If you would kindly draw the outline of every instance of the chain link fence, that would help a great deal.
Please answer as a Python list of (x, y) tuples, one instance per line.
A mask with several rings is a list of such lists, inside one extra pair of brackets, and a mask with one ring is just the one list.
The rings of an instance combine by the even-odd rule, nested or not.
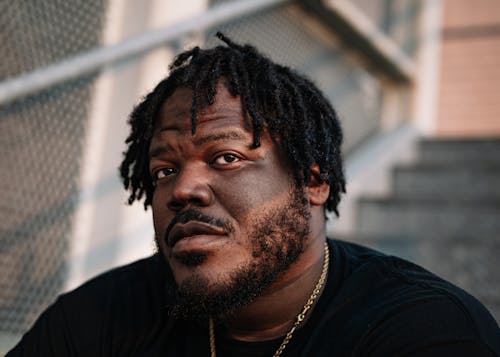
[[(95, 75), (91, 75), (58, 86), (0, 107), (0, 329), (1, 334), (19, 334), (25, 331), (39, 314), (62, 289), (67, 272), (68, 241), (71, 230), (71, 219), (75, 208), (79, 168), (92, 85)], [(0, 1), (0, 38), (2, 57), (0, 64), (0, 76), (2, 80), (14, 77), (51, 64), (67, 57), (98, 46), (106, 7), (105, 2), (100, 0), (79, 1), (55, 0), (38, 1)]]

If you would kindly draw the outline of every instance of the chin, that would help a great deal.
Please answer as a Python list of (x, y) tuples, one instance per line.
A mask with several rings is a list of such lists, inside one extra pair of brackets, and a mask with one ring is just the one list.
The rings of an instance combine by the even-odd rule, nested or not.
[(220, 318), (233, 313), (239, 309), (253, 301), (267, 284), (256, 278), (249, 267), (236, 267), (232, 269), (222, 271), (219, 265), (215, 271), (205, 267), (198, 269), (190, 269), (189, 273), (181, 267), (182, 271), (178, 271), (174, 274), (177, 285), (177, 289), (176, 293), (177, 299), (176, 303), (171, 312), (175, 317), (191, 320), (197, 320), (201, 321), (205, 320), (209, 317)]
[(216, 286), (216, 281), (224, 280), (224, 276), (230, 276), (230, 273), (224, 274), (221, 264), (213, 259), (210, 259), (210, 254), (205, 252), (181, 252), (183, 253), (174, 254), (168, 259), (170, 268), (173, 274), (177, 286), (179, 287), (187, 282), (190, 287), (189, 290), (197, 290), (195, 283), (200, 285), (200, 294), (207, 291), (208, 287), (213, 285)]
[(180, 264), (187, 267), (197, 267), (203, 265), (208, 260), (209, 253), (205, 252), (195, 251), (189, 252), (182, 252), (176, 253), (172, 255), (172, 259), (174, 259)]

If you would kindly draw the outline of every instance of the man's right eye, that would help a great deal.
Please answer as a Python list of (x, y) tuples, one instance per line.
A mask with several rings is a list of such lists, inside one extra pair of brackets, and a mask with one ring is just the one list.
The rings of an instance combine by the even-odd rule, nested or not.
[(177, 169), (173, 168), (166, 167), (157, 170), (153, 172), (153, 180), (156, 181), (160, 180), (169, 176), (173, 174), (177, 173)]

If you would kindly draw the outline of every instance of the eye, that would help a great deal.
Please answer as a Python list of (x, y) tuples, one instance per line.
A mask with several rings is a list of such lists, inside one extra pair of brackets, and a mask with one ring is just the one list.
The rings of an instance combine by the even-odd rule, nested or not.
[(161, 168), (153, 172), (152, 176), (154, 181), (157, 181), (176, 173), (177, 173), (177, 169), (168, 167), (163, 167), (165, 168)]
[(215, 158), (212, 162), (212, 164), (220, 166), (226, 166), (237, 163), (241, 161), (241, 158), (233, 154), (227, 153), (226, 153), (215, 157)]

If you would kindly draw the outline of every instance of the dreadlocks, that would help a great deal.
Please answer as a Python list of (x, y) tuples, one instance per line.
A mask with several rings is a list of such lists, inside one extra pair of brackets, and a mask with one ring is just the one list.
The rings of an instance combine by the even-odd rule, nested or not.
[(158, 111), (167, 98), (179, 87), (187, 87), (193, 89), (193, 99), (191, 109), (192, 131), (194, 135), (196, 128), (198, 110), (201, 102), (211, 104), (215, 101), (217, 82), (222, 79), (229, 92), (234, 96), (240, 96), (245, 115), (246, 124), (253, 129), (253, 147), (259, 147), (265, 126), (273, 139), (279, 138), (278, 144), (284, 152), (293, 171), (297, 184), (309, 184), (311, 164), (319, 164), (321, 180), (328, 182), (330, 186), (330, 193), (325, 205), (327, 210), (333, 211), (338, 215), (337, 209), (341, 193), (345, 191), (345, 181), (342, 168), (341, 151), (342, 133), (336, 112), (314, 84), (288, 67), (276, 64), (262, 55), (253, 46), (236, 44), (218, 31), (217, 36), (227, 45), (205, 50), (196, 47), (178, 55), (170, 67), (171, 72), (169, 76), (158, 84), (132, 112), (129, 121), (131, 132), (126, 141), (128, 147), (124, 154), (124, 159), (120, 167), (120, 172), (125, 188), (130, 190), (129, 203), (139, 200), (145, 196), (144, 205), (146, 209), (151, 203), (154, 190), (153, 181), (149, 172), (149, 161), (148, 152)]

